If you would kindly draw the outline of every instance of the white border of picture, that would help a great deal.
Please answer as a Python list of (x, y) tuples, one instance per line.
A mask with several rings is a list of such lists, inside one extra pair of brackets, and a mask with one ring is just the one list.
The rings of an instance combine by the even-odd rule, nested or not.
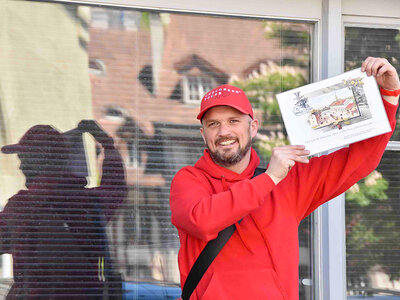
[(334, 77), (281, 93), (276, 95), (291, 145), (305, 145), (312, 155), (340, 147), (391, 131), (390, 125), (384, 107), (377, 83), (373, 76), (368, 76), (358, 68)]

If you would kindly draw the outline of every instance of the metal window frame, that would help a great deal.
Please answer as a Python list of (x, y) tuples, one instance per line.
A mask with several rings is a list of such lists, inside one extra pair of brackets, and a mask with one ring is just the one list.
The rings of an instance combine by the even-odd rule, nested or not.
[[(323, 205), (314, 212), (313, 226), (314, 232), (313, 236), (314, 248), (314, 299), (335, 300), (346, 299), (346, 273), (345, 238), (344, 193)], [(321, 72), (319, 80), (335, 76), (343, 72), (344, 68), (344, 32), (342, 24), (342, 0), (322, 0), (322, 13), (320, 25), (322, 27), (318, 30), (320, 41), (318, 47), (320, 51), (320, 68)]]

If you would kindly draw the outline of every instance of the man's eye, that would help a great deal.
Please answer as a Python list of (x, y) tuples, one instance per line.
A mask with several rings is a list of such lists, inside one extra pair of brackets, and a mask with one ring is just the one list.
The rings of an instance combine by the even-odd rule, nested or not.
[(232, 123), (237, 123), (240, 121), (236, 119), (233, 119), (229, 121)]
[(208, 127), (215, 127), (217, 124), (217, 122), (210, 122), (209, 124), (208, 122)]

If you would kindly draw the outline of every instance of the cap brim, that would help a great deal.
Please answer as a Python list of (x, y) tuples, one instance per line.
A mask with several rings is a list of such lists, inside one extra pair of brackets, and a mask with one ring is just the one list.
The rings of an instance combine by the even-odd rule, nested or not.
[(12, 145), (7, 145), (2, 147), (1, 150), (2, 153), (7, 154), (13, 154), (23, 152), (23, 147), (19, 144), (10, 144)]
[(242, 109), (242, 108), (235, 105), (233, 105), (229, 103), (216, 103), (212, 105), (211, 105), (208, 107), (203, 111), (198, 114), (197, 119), (200, 120), (201, 120), (205, 113), (210, 109), (217, 106), (228, 106), (233, 108), (239, 111), (244, 114), (249, 115), (253, 120), (253, 116), (248, 112)]

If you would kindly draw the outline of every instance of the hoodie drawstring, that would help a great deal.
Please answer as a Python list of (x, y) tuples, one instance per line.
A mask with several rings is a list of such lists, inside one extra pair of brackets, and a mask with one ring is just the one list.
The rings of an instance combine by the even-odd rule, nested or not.
[(221, 176), (222, 182), (222, 183), (224, 191), (228, 190), (228, 185), (227, 187), (225, 176), (223, 175)]
[[(254, 254), (254, 253), (251, 249), (248, 242), (247, 241), (239, 224), (240, 220), (239, 222), (236, 222), (235, 225), (236, 228), (239, 236), (247, 250), (251, 253)], [(224, 175), (221, 176), (222, 184), (224, 191), (226, 191), (228, 190), (228, 186), (226, 182), (226, 179)]]

